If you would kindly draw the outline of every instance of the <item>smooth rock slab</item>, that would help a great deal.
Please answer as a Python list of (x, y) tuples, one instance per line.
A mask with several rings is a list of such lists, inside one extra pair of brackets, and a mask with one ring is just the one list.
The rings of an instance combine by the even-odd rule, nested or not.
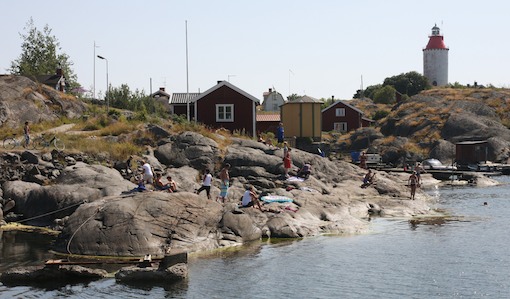
[(150, 267), (143, 267), (133, 266), (125, 267), (121, 269), (116, 273), (115, 277), (118, 282), (125, 283), (143, 283), (141, 282), (153, 283), (172, 282), (182, 280), (186, 278), (188, 274), (187, 264), (183, 263), (179, 263), (164, 269), (159, 269), (159, 267), (152, 266)]
[(28, 285), (50, 283), (54, 284), (74, 282), (78, 283), (96, 280), (103, 278), (107, 276), (107, 271), (100, 269), (92, 269), (77, 265), (53, 265), (49, 266), (32, 266), (16, 268), (11, 269), (1, 274), (0, 281), (5, 284), (18, 285)]

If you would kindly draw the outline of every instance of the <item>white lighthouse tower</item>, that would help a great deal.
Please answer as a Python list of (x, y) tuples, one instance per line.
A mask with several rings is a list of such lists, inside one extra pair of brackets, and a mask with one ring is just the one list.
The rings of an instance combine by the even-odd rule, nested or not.
[(449, 49), (445, 45), (443, 36), (440, 33), (440, 29), (435, 25), (432, 29), (432, 33), (429, 37), (429, 41), (425, 49), (423, 49), (423, 59), (424, 75), (433, 86), (444, 86), (448, 84), (448, 53)]

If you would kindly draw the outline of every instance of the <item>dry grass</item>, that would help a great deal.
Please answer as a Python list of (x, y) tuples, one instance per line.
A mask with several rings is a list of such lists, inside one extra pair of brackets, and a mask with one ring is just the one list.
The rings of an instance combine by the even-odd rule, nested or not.
[(381, 144), (386, 146), (392, 144), (394, 141), (395, 143), (396, 137), (394, 136), (388, 136), (384, 138), (383, 138), (381, 142)]
[(99, 137), (94, 136), (72, 135), (61, 134), (60, 137), (66, 146), (66, 151), (75, 152), (82, 152), (90, 156), (107, 155), (112, 160), (124, 160), (131, 155), (135, 155), (141, 153), (144, 147), (135, 144), (129, 140), (117, 142), (113, 142)]
[(118, 136), (124, 134), (128, 134), (132, 132), (137, 129), (140, 125), (140, 123), (136, 122), (123, 122), (119, 121), (100, 129), (98, 135), (103, 136)]

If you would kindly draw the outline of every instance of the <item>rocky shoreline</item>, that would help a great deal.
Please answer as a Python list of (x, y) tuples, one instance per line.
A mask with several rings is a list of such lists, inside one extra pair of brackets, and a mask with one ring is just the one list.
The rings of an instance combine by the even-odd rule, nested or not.
[[(431, 200), (424, 192), (418, 192), (417, 199), (411, 202), (406, 185), (407, 175), (381, 172), (377, 172), (376, 184), (365, 189), (359, 188), (365, 170), (349, 163), (329, 159), (295, 149), (293, 151), (293, 170), (307, 163), (313, 164), (312, 176), (303, 182), (289, 182), (283, 177), (282, 150), (247, 139), (233, 139), (223, 154), (214, 140), (193, 132), (186, 132), (165, 138), (157, 147), (143, 155), (156, 170), (172, 176), (178, 183), (180, 191), (176, 193), (158, 192), (128, 192), (136, 186), (122, 175), (124, 165), (118, 163), (113, 167), (90, 163), (83, 155), (58, 152), (38, 153), (30, 151), (4, 153), (0, 158), (3, 170), (2, 201), (15, 200), (15, 207), (3, 216), (6, 221), (15, 221), (38, 226), (47, 226), (60, 231), (54, 250), (65, 253), (100, 256), (163, 256), (172, 249), (195, 252), (236, 245), (262, 238), (295, 238), (329, 234), (354, 234), (366, 232), (369, 228), (369, 218), (374, 216), (395, 217), (408, 217), (439, 214), (430, 208)], [(193, 192), (201, 185), (200, 174), (205, 167), (217, 171), (222, 163), (230, 163), (232, 181), (227, 203), (221, 204)], [(253, 185), (260, 193), (290, 197), (294, 202), (265, 204), (263, 212), (253, 208), (238, 208), (238, 202), (247, 185)], [(214, 199), (219, 192), (216, 173), (211, 193)]]

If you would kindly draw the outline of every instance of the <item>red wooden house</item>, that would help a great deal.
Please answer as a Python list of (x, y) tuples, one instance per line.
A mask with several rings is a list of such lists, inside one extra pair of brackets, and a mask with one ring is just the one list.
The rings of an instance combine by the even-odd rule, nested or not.
[(364, 113), (360, 110), (355, 107), (350, 105), (343, 101), (337, 101), (328, 107), (322, 110), (322, 131), (331, 131), (346, 132), (357, 129), (361, 127), (367, 127), (371, 125), (374, 121), (368, 118), (364, 117)]
[(225, 128), (232, 132), (236, 130), (243, 132), (252, 136), (256, 136), (256, 106), (259, 105), (259, 100), (253, 96), (226, 81), (218, 81), (218, 84), (197, 96), (192, 99), (195, 108), (194, 113), (194, 119), (198, 122), (214, 128)]

